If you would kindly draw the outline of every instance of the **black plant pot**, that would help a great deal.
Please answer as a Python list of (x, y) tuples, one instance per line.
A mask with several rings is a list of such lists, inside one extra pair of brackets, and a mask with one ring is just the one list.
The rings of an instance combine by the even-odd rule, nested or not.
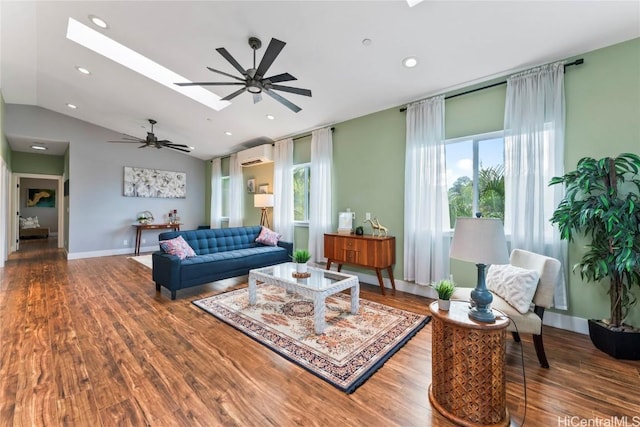
[(634, 360), (640, 360), (640, 332), (616, 331), (611, 330), (601, 323), (592, 319), (588, 319), (589, 330), (589, 334), (593, 344), (600, 350), (617, 359)]

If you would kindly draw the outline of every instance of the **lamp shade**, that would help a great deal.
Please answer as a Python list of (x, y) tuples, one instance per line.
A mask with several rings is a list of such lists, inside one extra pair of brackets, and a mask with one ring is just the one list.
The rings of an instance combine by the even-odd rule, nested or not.
[(464, 261), (471, 262), (478, 264), (507, 264), (509, 260), (506, 240), (504, 232), (504, 227), (501, 220), (497, 219), (483, 218), (457, 218), (450, 250), (450, 257)]
[(272, 194), (255, 194), (254, 197), (254, 207), (258, 208), (262, 208), (273, 207), (274, 203), (274, 195)]

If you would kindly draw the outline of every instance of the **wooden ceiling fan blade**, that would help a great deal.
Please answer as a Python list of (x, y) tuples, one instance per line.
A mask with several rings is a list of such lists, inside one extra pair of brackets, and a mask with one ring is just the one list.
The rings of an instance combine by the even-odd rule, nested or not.
[(246, 75), (246, 71), (229, 53), (225, 48), (217, 48), (216, 51), (224, 57), (234, 68), (240, 72), (242, 76)]
[(165, 146), (168, 148), (183, 152), (189, 153), (192, 151), (178, 147), (170, 146)]
[(184, 144), (180, 144), (168, 142), (167, 143), (163, 143), (163, 145), (170, 147), (177, 147), (188, 148), (190, 147)]
[[(206, 68), (211, 71), (228, 77), (241, 81), (244, 81), (244, 79), (227, 73), (213, 68), (207, 66)], [(245, 73), (246, 72), (242, 72), (243, 77)]]
[(282, 91), (310, 97), (312, 96), (311, 90), (279, 85), (272, 85), (271, 84), (270, 89), (274, 90), (278, 90)]
[(264, 76), (267, 71), (270, 67), (286, 44), (286, 43), (277, 39), (272, 38), (262, 59), (257, 69), (255, 74), (260, 77)]
[(176, 85), (181, 86), (216, 86), (235, 85), (243, 85), (246, 83), (234, 82), (190, 82), (188, 83), (176, 83)]
[(244, 87), (240, 89), (221, 99), (224, 101), (227, 101), (232, 99), (239, 95), (247, 90), (247, 87)]
[(268, 89), (263, 90), (263, 92), (270, 96), (296, 113), (300, 111), (302, 109), (285, 98), (278, 94)]
[(288, 73), (284, 73), (276, 75), (263, 79), (269, 81), (272, 83), (297, 80), (298, 79)]

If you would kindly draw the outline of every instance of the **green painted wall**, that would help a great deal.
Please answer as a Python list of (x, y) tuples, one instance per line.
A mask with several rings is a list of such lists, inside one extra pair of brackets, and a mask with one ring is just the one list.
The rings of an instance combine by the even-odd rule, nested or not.
[(18, 173), (28, 173), (54, 175), (63, 175), (65, 171), (65, 157), (63, 156), (48, 155), (14, 151), (12, 153), (12, 160), (13, 172)]
[[(630, 41), (582, 55), (585, 60), (584, 64), (568, 71), (565, 79), (567, 103), (565, 165), (566, 170), (573, 170), (580, 158), (587, 156), (598, 158), (606, 156), (615, 156), (623, 152), (633, 152), (640, 155), (640, 39), (635, 39)], [(584, 318), (608, 318), (609, 308), (606, 286), (582, 282), (578, 274), (571, 274), (569, 286), (569, 314)], [(577, 241), (569, 247), (569, 264), (573, 265), (578, 262), (584, 252), (580, 241)], [(640, 306), (636, 306), (628, 322), (640, 328)], [(636, 288), (636, 295), (640, 298), (640, 289)]]

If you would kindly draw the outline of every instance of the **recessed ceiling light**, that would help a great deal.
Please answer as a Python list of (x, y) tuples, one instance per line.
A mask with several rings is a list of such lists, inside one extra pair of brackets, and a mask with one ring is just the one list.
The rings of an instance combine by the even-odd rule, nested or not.
[(231, 104), (229, 101), (222, 101), (221, 97), (206, 89), (196, 86), (182, 87), (174, 84), (180, 82), (190, 82), (188, 79), (168, 69), (123, 45), (69, 17), (66, 37), (75, 42), (136, 72), (217, 111), (221, 110)]
[(35, 150), (47, 150), (48, 148), (46, 146), (38, 145), (31, 145), (31, 148)]
[(416, 66), (418, 62), (416, 57), (412, 57), (414, 56), (410, 57), (404, 58), (402, 62), (404, 66), (408, 68), (412, 68)]
[(108, 24), (102, 19), (94, 15), (89, 15), (89, 19), (97, 26), (101, 28), (106, 29), (108, 28)]
[(67, 103), (66, 106), (71, 109), (77, 109), (78, 107), (76, 105), (69, 103)]
[(85, 68), (80, 66), (75, 66), (76, 70), (83, 74), (87, 75), (91, 74), (89, 70)]
[(225, 135), (230, 136), (233, 134), (229, 131), (225, 131)]
[(268, 114), (267, 113), (266, 118), (270, 120), (275, 120), (275, 116), (271, 115), (272, 114)]
[(364, 38), (362, 41), (362, 45), (365, 46), (370, 46), (372, 42), (372, 40), (368, 38)]

